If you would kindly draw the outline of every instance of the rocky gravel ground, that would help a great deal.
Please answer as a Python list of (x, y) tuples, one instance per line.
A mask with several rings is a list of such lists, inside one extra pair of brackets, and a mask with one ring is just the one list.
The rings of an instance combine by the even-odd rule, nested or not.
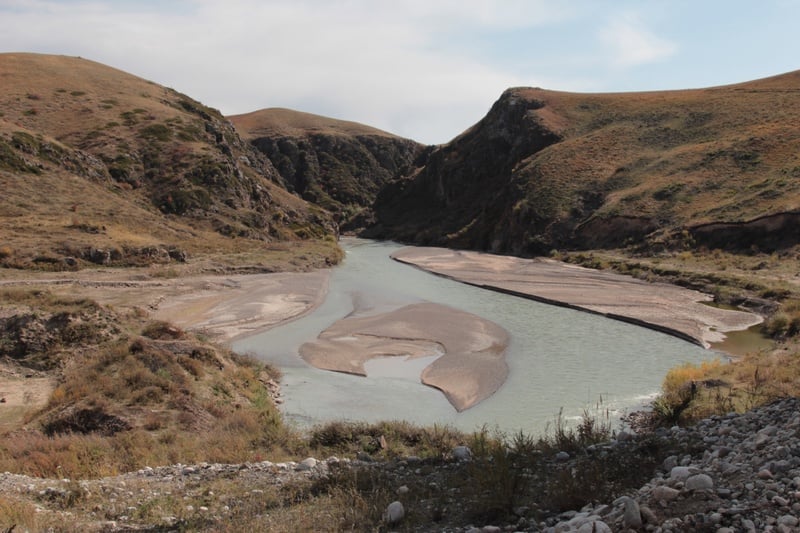
[[(313, 495), (351, 479), (353, 489), (379, 507), (383, 517), (362, 527), (350, 526), (355, 531), (441, 531), (467, 533), (511, 531), (582, 532), (627, 531), (679, 532), (800, 531), (800, 399), (783, 399), (743, 414), (712, 417), (691, 427), (660, 429), (645, 437), (622, 431), (614, 440), (578, 451), (543, 454), (538, 460), (548, 466), (536, 472), (579, 474), (578, 459), (609, 463), (626, 461), (626, 455), (641, 453), (643, 441), (670, 454), (659, 458), (654, 475), (638, 489), (630, 489), (608, 501), (598, 499), (580, 509), (552, 511), (536, 498), (546, 490), (529, 467), (513, 479), (528, 481), (528, 485), (502, 486), (503, 479), (493, 480), (488, 472), (497, 467), (497, 457), (487, 463), (463, 445), (441, 460), (408, 457), (387, 461), (372, 460), (366, 453), (353, 460), (332, 457), (322, 462), (311, 457), (301, 462), (179, 465), (145, 469), (114, 477), (82, 481), (43, 479), (7, 473), (0, 474), (0, 498), (33, 508), (32, 513), (52, 518), (41, 523), (70, 523), (84, 531), (237, 531), (237, 521), (246, 507), (252, 521), (253, 507), (266, 532), (271, 530), (271, 510), (295, 501), (308, 503)], [(517, 492), (512, 509), (480, 516), (481, 498), (494, 498), (505, 490)], [(315, 523), (318, 531), (336, 531), (342, 528), (335, 517)]]

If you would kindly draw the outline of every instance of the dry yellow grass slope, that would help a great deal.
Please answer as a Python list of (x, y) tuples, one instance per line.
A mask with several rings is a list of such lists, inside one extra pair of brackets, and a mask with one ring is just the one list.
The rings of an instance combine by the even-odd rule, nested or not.
[(335, 119), (318, 115), (282, 108), (269, 108), (245, 114), (236, 115), (228, 117), (234, 124), (244, 138), (252, 138), (260, 136), (273, 136), (300, 137), (310, 134), (341, 135), (348, 136), (365, 135), (387, 137), (397, 137), (390, 133), (360, 123)]
[[(216, 111), (166, 87), (82, 58), (33, 54), (0, 54), (0, 77), (4, 82), (0, 101), (0, 218), (0, 260), (7, 266), (56, 269), (78, 268), (92, 261), (107, 264), (141, 264), (166, 255), (160, 250), (179, 249), (188, 253), (233, 252), (262, 249), (265, 244), (331, 236), (334, 230), (328, 214), (283, 189), (270, 162), (240, 140), (232, 125)], [(335, 245), (327, 253), (335, 261)], [(101, 251), (92, 259), (92, 249)]]

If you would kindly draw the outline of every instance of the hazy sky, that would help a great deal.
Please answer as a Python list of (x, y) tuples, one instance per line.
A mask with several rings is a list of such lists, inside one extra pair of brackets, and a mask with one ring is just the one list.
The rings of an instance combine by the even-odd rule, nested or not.
[(173, 88), (229, 115), (270, 107), (284, 107), (361, 122), (426, 143), (446, 142), (480, 119), (506, 87), (537, 86), (550, 89), (585, 92), (633, 91), (712, 86), (743, 81), (800, 69), (800, 0), (388, 0), (105, 0), (0, 0), (0, 53), (21, 51), (72, 55), (98, 61)]

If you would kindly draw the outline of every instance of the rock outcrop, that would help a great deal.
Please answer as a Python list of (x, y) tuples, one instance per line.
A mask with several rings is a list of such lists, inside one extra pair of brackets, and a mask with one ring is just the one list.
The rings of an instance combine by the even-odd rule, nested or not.
[(303, 198), (328, 210), (335, 215), (343, 230), (352, 230), (369, 223), (372, 217), (363, 211), (372, 205), (378, 192), (389, 182), (412, 171), (424, 147), (418, 143), (363, 125), (285, 109), (267, 109), (248, 114), (229, 117), (241, 134), (258, 150), (267, 156), (280, 175), (287, 188), (300, 194)]

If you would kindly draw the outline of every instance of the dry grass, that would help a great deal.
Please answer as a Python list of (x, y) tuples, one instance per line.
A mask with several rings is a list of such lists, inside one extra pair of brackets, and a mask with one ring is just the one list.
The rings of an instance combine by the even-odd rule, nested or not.
[[(91, 266), (90, 249), (113, 251), (112, 263), (118, 266), (164, 262), (136, 251), (149, 247), (179, 248), (192, 256), (213, 253), (240, 253), (263, 250), (266, 242), (318, 240), (332, 233), (328, 215), (291, 194), (270, 179), (270, 169), (236, 134), (219, 112), (206, 107), (173, 90), (85, 59), (31, 54), (0, 54), (0, 68), (6, 73), (0, 103), (0, 190), (0, 266), (47, 270), (71, 270)], [(332, 248), (325, 258), (336, 260)]]
[[(516, 255), (543, 255), (554, 249), (580, 249), (637, 244), (651, 250), (680, 249), (685, 243), (681, 232), (709, 222), (741, 222), (797, 209), (800, 198), (800, 156), (796, 148), (800, 142), (800, 74), (796, 72), (765, 80), (708, 89), (608, 94), (584, 94), (522, 88), (508, 89), (483, 121), (432, 153), (426, 167), (380, 194), (375, 209), (382, 226), (374, 229), (383, 236), (417, 243), (494, 251)], [(507, 142), (495, 144), (496, 131), (507, 132)], [(789, 227), (782, 229), (786, 241), (797, 241)], [(716, 237), (719, 246), (736, 245), (737, 241)], [(746, 247), (759, 244), (757, 237), (749, 237)]]
[(269, 108), (250, 113), (232, 116), (228, 117), (234, 124), (245, 139), (260, 136), (303, 137), (310, 134), (341, 135), (347, 136), (366, 135), (384, 137), (394, 137), (394, 135), (378, 129), (354, 122), (339, 120), (303, 112), (279, 108)]
[(299, 445), (295, 434), (283, 424), (266, 386), (270, 370), (257, 362), (205, 342), (168, 323), (147, 321), (141, 313), (112, 312), (90, 300), (65, 298), (40, 290), (3, 290), (3, 303), (15, 312), (50, 325), (48, 341), (44, 344), (3, 344), (3, 349), (11, 349), (18, 366), (36, 364), (57, 378), (57, 384), (43, 408), (26, 415), (27, 430), (14, 429), (0, 444), (0, 470), (50, 477), (92, 478), (133, 470), (146, 466), (183, 462), (242, 462), (293, 452)]

